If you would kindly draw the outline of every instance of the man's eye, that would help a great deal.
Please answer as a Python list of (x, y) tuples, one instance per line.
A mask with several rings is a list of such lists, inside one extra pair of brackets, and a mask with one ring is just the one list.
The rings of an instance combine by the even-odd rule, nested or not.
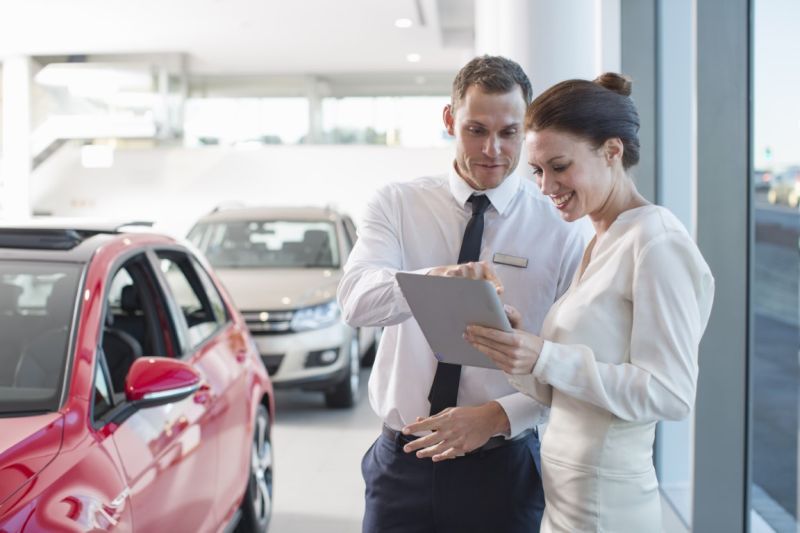
[(554, 166), (552, 167), (553, 171), (558, 173), (562, 172), (567, 169), (569, 165), (566, 165), (562, 166)]
[(505, 130), (503, 133), (504, 136), (508, 137), (512, 137), (516, 135), (517, 134), (517, 130), (515, 129), (511, 129), (509, 130)]
[(478, 135), (482, 134), (484, 130), (482, 128), (472, 127), (471, 127), (467, 129), (471, 134)]

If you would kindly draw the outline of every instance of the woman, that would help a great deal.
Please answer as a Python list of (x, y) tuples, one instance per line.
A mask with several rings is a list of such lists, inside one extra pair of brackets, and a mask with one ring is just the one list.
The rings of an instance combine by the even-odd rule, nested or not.
[[(525, 126), (529, 161), (542, 192), (551, 199), (566, 221), (575, 221), (588, 214), (596, 232), (568, 291), (557, 301), (547, 315), (540, 336), (516, 329), (511, 333), (470, 325), (464, 337), (506, 371), (513, 386), (551, 407), (550, 420), (542, 442), (542, 471), (546, 500), (542, 531), (654, 532), (662, 529), (658, 485), (652, 461), (652, 448), (657, 420), (679, 420), (691, 413), (696, 391), (698, 345), (709, 316), (715, 286), (709, 268), (681, 223), (665, 208), (650, 204), (637, 191), (629, 172), (639, 159), (638, 115), (630, 96), (631, 83), (620, 75), (608, 73), (594, 81), (572, 80), (559, 83), (538, 97), (527, 110)], [(515, 310), (508, 311), (513, 322), (520, 317)]]

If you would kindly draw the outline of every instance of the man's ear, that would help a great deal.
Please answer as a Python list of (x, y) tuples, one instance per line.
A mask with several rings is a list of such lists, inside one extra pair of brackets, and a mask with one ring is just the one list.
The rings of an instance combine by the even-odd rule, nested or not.
[(454, 110), (451, 104), (447, 104), (443, 110), (443, 120), (446, 130), (450, 136), (455, 136), (454, 127)]
[(621, 139), (614, 137), (606, 140), (604, 144), (603, 149), (606, 159), (609, 164), (613, 164), (616, 160), (621, 163), (624, 153), (624, 146)]

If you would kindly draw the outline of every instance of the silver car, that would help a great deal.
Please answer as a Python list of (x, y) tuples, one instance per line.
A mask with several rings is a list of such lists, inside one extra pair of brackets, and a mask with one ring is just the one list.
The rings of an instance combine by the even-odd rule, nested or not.
[(343, 321), (336, 299), (336, 289), (347, 257), (356, 239), (355, 226), (350, 218), (327, 208), (286, 208), (254, 207), (216, 210), (200, 219), (187, 236), (207, 257), (243, 315), (256, 342), (275, 387), (293, 387), (324, 392), (328, 407), (351, 407), (358, 399), (360, 367), (372, 361), (380, 333), (376, 328), (353, 329)]

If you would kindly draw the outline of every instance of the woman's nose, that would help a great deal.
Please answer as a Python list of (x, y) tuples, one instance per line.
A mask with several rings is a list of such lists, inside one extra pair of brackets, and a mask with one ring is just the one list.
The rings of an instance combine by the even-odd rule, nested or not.
[(545, 195), (551, 194), (554, 190), (554, 184), (553, 180), (544, 174), (540, 174), (542, 175), (537, 176), (536, 180), (541, 192)]

